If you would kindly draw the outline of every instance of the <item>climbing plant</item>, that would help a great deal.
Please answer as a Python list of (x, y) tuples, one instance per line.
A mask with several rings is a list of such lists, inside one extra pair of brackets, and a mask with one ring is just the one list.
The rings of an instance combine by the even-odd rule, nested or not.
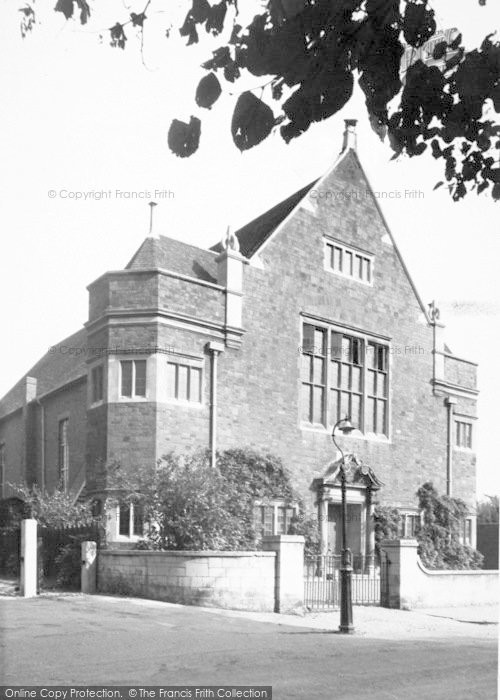
[(427, 482), (418, 489), (417, 494), (423, 522), (417, 535), (419, 545), (418, 552), (424, 564), (433, 569), (474, 569), (481, 568), (483, 556), (473, 548), (460, 542), (460, 529), (468, 512), (467, 505), (463, 500), (439, 494), (431, 482)]

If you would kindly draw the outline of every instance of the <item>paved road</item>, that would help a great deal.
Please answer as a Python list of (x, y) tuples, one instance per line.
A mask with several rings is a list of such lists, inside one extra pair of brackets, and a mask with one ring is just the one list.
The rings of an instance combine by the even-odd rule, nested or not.
[[(493, 700), (496, 696), (496, 630), (483, 625), (453, 622), (461, 632), (454, 634), (450, 621), (433, 620), (433, 634), (420, 638), (418, 634), (397, 633), (395, 625), (390, 638), (378, 638), (376, 633), (346, 637), (321, 629), (309, 629), (303, 620), (299, 626), (280, 625), (249, 618), (148, 601), (74, 595), (58, 595), (28, 600), (0, 598), (0, 618), (3, 630), (0, 641), (0, 683), (5, 684), (28, 685), (39, 684), (85, 685), (246, 684), (272, 685), (275, 700), (357, 700), (368, 697), (372, 700)], [(404, 612), (389, 611), (407, 621)], [(332, 628), (338, 623), (332, 614)]]

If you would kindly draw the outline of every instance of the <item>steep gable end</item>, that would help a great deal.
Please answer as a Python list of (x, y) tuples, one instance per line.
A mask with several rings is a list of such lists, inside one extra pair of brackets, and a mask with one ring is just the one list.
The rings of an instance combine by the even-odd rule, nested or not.
[[(252, 247), (251, 255), (259, 257), (294, 217), (298, 215), (299, 208), (310, 217), (311, 225), (319, 228), (324, 235), (359, 250), (380, 254), (389, 250), (393, 250), (403, 270), (419, 306), (428, 322), (427, 310), (419, 295), (381, 209), (376, 193), (373, 189), (354, 149), (349, 149), (342, 154), (334, 165), (325, 175), (301, 190), (293, 196), (293, 204), (281, 221)], [(238, 232), (251, 230), (260, 219), (256, 219)], [(290, 198), (285, 202), (292, 202)]]

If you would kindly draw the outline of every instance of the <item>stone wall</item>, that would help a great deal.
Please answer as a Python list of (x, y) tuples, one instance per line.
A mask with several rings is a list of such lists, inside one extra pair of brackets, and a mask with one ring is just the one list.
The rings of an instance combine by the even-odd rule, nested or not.
[(98, 591), (103, 592), (114, 592), (183, 604), (256, 611), (275, 611), (275, 552), (214, 552), (200, 551), (180, 552), (176, 551), (160, 552), (129, 550), (102, 550), (98, 556)]
[(418, 543), (411, 539), (401, 539), (381, 542), (381, 548), (389, 560), (387, 571), (387, 589), (383, 593), (387, 607), (403, 609), (434, 607), (453, 607), (473, 605), (499, 604), (499, 572), (495, 570), (429, 570), (422, 563), (417, 554)]

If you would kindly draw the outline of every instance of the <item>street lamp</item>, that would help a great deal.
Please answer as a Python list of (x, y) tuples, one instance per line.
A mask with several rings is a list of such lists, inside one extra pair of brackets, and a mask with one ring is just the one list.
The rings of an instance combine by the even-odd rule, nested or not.
[(341, 581), (340, 602), (341, 604), (339, 632), (347, 634), (354, 632), (352, 608), (352, 568), (351, 551), (347, 548), (346, 527), (346, 470), (344, 452), (337, 443), (335, 439), (335, 432), (337, 429), (345, 435), (350, 433), (356, 428), (350, 423), (350, 418), (347, 416), (335, 424), (332, 431), (332, 440), (335, 446), (341, 454), (341, 499), (342, 540), (341, 563), (340, 573)]

